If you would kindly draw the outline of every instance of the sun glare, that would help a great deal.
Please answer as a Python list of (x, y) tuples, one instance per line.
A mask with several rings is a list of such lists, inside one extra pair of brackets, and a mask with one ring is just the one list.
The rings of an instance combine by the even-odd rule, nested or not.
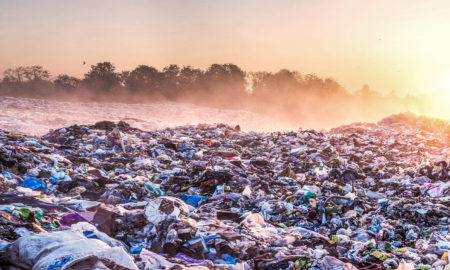
[(430, 98), (432, 103), (432, 107), (429, 112), (429, 116), (450, 120), (450, 71), (448, 71), (444, 74), (436, 81), (434, 89), (437, 89), (430, 94)]

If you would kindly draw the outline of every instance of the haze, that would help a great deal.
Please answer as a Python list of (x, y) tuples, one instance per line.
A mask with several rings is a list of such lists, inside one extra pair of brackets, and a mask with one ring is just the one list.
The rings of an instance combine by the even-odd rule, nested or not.
[(332, 77), (350, 92), (358, 91), (364, 83), (377, 91), (387, 94), (393, 91), (402, 96), (410, 94), (423, 94), (435, 97), (436, 105), (433, 116), (450, 117), (446, 100), (450, 95), (450, 35), (450, 1), (403, 1), (277, 1), (257, 0), (239, 1), (112, 1), (31, 1), (1, 0), (0, 5), (0, 70), (18, 66), (39, 64), (49, 69), (52, 74), (66, 73), (75, 76), (81, 76), (89, 70), (90, 65), (106, 60), (114, 63), (118, 70), (130, 70), (142, 63), (160, 68), (169, 64), (188, 65), (204, 68), (213, 63), (233, 63), (248, 71), (277, 71), (283, 68), (298, 70), (302, 73), (314, 73), (322, 77)]

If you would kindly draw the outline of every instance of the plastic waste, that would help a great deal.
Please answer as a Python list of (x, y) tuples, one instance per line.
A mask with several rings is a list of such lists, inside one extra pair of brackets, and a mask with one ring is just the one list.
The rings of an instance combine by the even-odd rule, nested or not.
[(184, 200), (185, 200), (186, 203), (191, 205), (197, 207), (198, 205), (201, 201), (209, 199), (209, 197), (207, 196), (191, 195), (182, 194), (178, 195)]
[(162, 196), (148, 202), (147, 206), (145, 208), (145, 215), (148, 221), (155, 225), (166, 219), (169, 215), (177, 217), (182, 214), (186, 216), (189, 212), (189, 207), (181, 200), (177, 198), (165, 196)]
[[(361, 269), (365, 270), (398, 269), (445, 269), (448, 265), (450, 211), (449, 206), (448, 164), (450, 143), (445, 129), (431, 130), (432, 123), (407, 116), (395, 116), (373, 124), (359, 123), (339, 127), (326, 131), (304, 130), (271, 133), (243, 132), (236, 128), (222, 124), (185, 126), (148, 131), (137, 130), (126, 123), (101, 122), (88, 126), (76, 125), (54, 130), (40, 138), (13, 134), (0, 129), (0, 253), (11, 249), (20, 238), (37, 237), (43, 243), (52, 242), (56, 249), (48, 248), (43, 252), (36, 244), (20, 246), (26, 253), (19, 253), (0, 263), (18, 267), (42, 269), (105, 268), (156, 269)], [(53, 239), (58, 231), (76, 235), (74, 241), (59, 242)]]
[[(124, 269), (138, 269), (133, 260), (122, 247), (111, 247), (97, 239), (88, 239), (82, 234), (67, 230), (58, 232), (38, 234), (29, 236), (24, 236), (13, 242), (8, 250), (7, 260), (16, 266), (28, 269), (79, 269), (83, 267), (92, 269), (101, 265), (104, 267), (109, 266)], [(51, 246), (50, 250), (47, 248)]]
[(26, 187), (24, 188), (29, 188), (32, 190), (41, 189), (45, 191), (46, 189), (46, 185), (42, 180), (32, 177), (28, 177), (26, 178), (25, 178), (21, 186)]

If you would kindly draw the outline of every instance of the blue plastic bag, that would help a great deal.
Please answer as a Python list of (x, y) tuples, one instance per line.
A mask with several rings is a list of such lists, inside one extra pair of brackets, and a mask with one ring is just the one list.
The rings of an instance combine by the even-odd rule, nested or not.
[(210, 198), (207, 196), (192, 195), (180, 194), (180, 198), (181, 198), (186, 201), (186, 203), (191, 205), (195, 207), (197, 207), (200, 201), (205, 200)]
[(23, 187), (29, 188), (33, 190), (40, 189), (46, 190), (46, 185), (42, 180), (32, 177), (26, 177), (21, 185)]
[(223, 264), (235, 265), (238, 259), (228, 254), (222, 254), (222, 259), (215, 260), (216, 263)]

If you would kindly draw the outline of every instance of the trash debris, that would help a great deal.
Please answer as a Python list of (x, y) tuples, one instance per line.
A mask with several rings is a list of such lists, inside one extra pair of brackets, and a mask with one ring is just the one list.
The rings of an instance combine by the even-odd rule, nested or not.
[(19, 267), (30, 269), (80, 269), (85, 266), (85, 269), (108, 269), (112, 269), (138, 269), (130, 255), (121, 247), (112, 247), (98, 239), (93, 239), (88, 237), (82, 233), (74, 232), (70, 230), (55, 232), (45, 233), (28, 236), (24, 236), (13, 242), (7, 252), (7, 261)]
[(0, 264), (31, 269), (182, 269), (448, 269), (449, 265), (450, 184), (449, 179), (450, 143), (448, 129), (437, 130), (428, 127), (429, 123), (392, 115), (376, 124), (356, 123), (321, 132), (312, 130), (268, 133), (246, 132), (223, 124), (187, 126), (148, 131), (132, 128), (126, 123), (100, 122), (91, 126), (76, 125), (55, 130), (39, 138), (13, 134), (0, 129), (0, 189)]

